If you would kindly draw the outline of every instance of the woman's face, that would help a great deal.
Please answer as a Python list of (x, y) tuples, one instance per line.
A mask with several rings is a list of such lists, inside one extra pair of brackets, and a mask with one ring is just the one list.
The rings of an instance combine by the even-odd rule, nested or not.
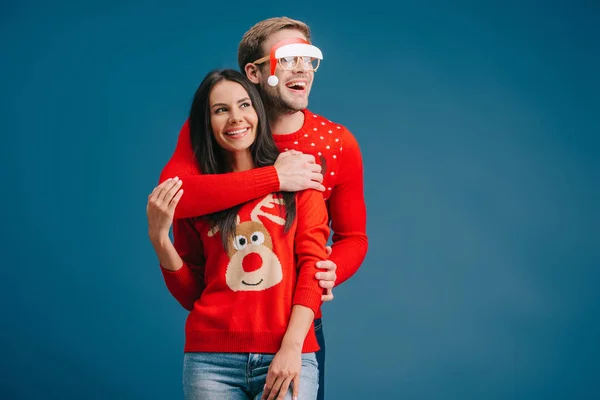
[(212, 131), (219, 146), (225, 150), (231, 152), (240, 152), (248, 150), (255, 140), (258, 121), (258, 116), (252, 104), (248, 94), (241, 84), (236, 82), (224, 80), (217, 83), (212, 89), (209, 97), (210, 115)]

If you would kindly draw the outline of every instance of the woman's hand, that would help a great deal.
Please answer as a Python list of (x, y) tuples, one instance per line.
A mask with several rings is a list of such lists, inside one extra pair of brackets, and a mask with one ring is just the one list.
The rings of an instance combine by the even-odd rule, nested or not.
[(175, 208), (183, 193), (183, 189), (180, 189), (182, 181), (176, 177), (167, 180), (156, 187), (148, 197), (147, 211), (148, 223), (148, 231), (150, 239), (153, 243), (168, 238), (170, 228), (173, 221), (174, 212)]
[(273, 358), (268, 371), (265, 388), (263, 393), (262, 400), (283, 400), (291, 383), (293, 386), (293, 394), (292, 398), (295, 400), (298, 398), (298, 394), (300, 382), (300, 375), (302, 363), (302, 357), (301, 348), (283, 345)]

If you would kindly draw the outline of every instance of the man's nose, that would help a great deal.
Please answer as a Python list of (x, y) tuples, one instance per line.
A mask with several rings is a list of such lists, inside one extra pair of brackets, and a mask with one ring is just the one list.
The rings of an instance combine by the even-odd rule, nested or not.
[(306, 72), (308, 69), (306, 64), (304, 61), (303, 57), (297, 57), (296, 60), (296, 64), (293, 70), (295, 72)]

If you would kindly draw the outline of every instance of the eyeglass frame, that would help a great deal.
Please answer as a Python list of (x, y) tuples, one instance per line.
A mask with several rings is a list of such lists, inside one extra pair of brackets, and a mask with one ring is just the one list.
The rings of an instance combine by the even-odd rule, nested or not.
[[(316, 72), (320, 65), (320, 59), (316, 57), (306, 56), (290, 56), (286, 57), (278, 58), (277, 61), (282, 70), (286, 71), (290, 71), (294, 69), (298, 64), (298, 58), (310, 57), (312, 59), (316, 59), (317, 61), (317, 67), (308, 71), (315, 72)], [(288, 58), (289, 57), (294, 57), (296, 60), (296, 64), (293, 68), (289, 69), (285, 69), (281, 64), (281, 60), (284, 58)], [(269, 55), (267, 55), (253, 62), (252, 64), (258, 65), (262, 64), (267, 61), (271, 59)], [(303, 61), (305, 65), (307, 64), (307, 63)]]

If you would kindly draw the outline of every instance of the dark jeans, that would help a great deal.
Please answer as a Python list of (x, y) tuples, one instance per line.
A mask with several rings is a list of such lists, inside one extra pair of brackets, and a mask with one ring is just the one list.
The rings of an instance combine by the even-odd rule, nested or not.
[(320, 349), (316, 354), (317, 361), (319, 373), (319, 387), (318, 391), (317, 400), (324, 400), (325, 386), (325, 343), (322, 324), (322, 319), (320, 318), (314, 320), (314, 327), (316, 336)]

